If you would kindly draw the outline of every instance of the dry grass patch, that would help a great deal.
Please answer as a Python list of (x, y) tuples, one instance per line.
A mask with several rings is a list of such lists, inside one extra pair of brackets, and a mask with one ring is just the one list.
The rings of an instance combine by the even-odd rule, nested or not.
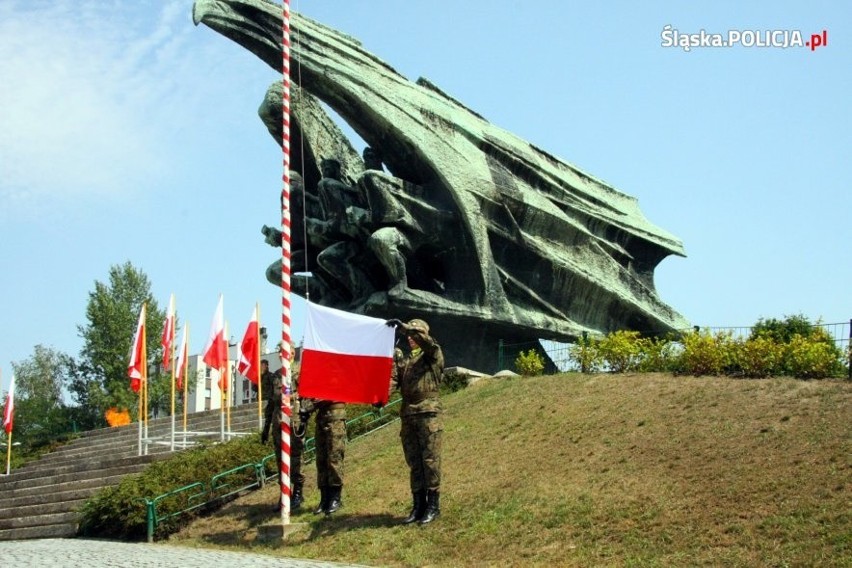
[[(309, 523), (309, 529), (285, 543), (259, 540), (258, 525), (277, 522), (271, 508), (278, 488), (270, 487), (241, 499), (211, 517), (197, 521), (172, 539), (200, 544), (246, 548), (283, 556), (324, 559), (384, 566), (703, 566), (852, 566), (852, 485), (852, 383), (841, 381), (747, 380), (660, 375), (568, 375), (488, 381), (446, 397), (442, 517), (430, 527), (401, 527), (396, 524), (407, 512), (410, 500), (396, 423), (348, 447), (344, 509), (329, 520), (306, 513), (292, 519)], [(310, 467), (306, 505), (312, 509), (318, 499)]]

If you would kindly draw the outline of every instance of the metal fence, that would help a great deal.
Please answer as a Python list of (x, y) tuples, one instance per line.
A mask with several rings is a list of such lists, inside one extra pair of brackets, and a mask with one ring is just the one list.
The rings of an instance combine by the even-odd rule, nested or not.
[[(214, 475), (208, 482), (197, 481), (153, 498), (144, 497), (139, 500), (145, 504), (147, 541), (152, 543), (157, 526), (167, 520), (216, 503), (249, 490), (261, 488), (268, 482), (275, 480), (279, 476), (275, 453), (266, 456), (258, 463), (248, 463)], [(402, 399), (398, 397), (382, 408), (373, 409), (346, 421), (347, 431), (347, 441), (351, 442), (397, 421)], [(309, 463), (315, 454), (315, 437), (305, 439), (302, 457), (304, 463)]]
[[(515, 365), (513, 354), (531, 349), (543, 351), (549, 359), (548, 364), (552, 364), (550, 371), (566, 372), (571, 371), (581, 371), (579, 363), (572, 357), (570, 350), (572, 344), (546, 340), (518, 343), (506, 343), (500, 342), (497, 355), (498, 369), (514, 369)], [(852, 318), (847, 322), (811, 324), (811, 328), (820, 328), (830, 337), (841, 352), (849, 354), (847, 365), (850, 380), (852, 380), (852, 352), (849, 347), (852, 342)], [(696, 331), (705, 331), (712, 334), (723, 333), (730, 334), (733, 338), (744, 340), (751, 336), (754, 326), (721, 327), (709, 327), (695, 326), (690, 329), (679, 330), (680, 334)]]

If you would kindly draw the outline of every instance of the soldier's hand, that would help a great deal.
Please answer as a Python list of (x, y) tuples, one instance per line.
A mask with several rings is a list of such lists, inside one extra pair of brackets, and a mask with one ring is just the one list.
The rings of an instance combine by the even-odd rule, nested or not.
[(397, 328), (402, 325), (402, 322), (398, 319), (388, 319), (385, 323), (388, 327), (392, 327)]

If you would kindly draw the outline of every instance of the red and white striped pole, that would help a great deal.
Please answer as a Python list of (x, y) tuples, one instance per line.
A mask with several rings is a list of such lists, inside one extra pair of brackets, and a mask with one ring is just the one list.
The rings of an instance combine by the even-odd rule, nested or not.
[(282, 382), (280, 428), (281, 432), (281, 466), (280, 470), (281, 506), (281, 520), (283, 525), (289, 525), (291, 492), (290, 485), (290, 450), (292, 412), (291, 407), (291, 357), (293, 352), (291, 333), (291, 303), (290, 299), (291, 285), (291, 226), (290, 203), (290, 14), (289, 0), (283, 0), (282, 75), (283, 86), (282, 101), (283, 188), (281, 193), (282, 229), (282, 263), (281, 276), (282, 298), (282, 342), (280, 352), (282, 367)]

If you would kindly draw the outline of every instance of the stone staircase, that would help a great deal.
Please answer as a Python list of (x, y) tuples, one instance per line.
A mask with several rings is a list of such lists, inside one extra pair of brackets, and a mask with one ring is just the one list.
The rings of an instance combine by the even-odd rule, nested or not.
[[(171, 417), (149, 420), (148, 431), (149, 445), (147, 455), (138, 455), (138, 424), (83, 432), (80, 437), (39, 459), (11, 472), (9, 476), (0, 476), (0, 541), (39, 538), (72, 537), (76, 535), (79, 518), (78, 510), (90, 497), (103, 488), (118, 484), (124, 476), (142, 471), (152, 462), (171, 456)], [(188, 445), (199, 439), (220, 440), (220, 410), (190, 414), (187, 421)], [(231, 433), (248, 433), (258, 431), (258, 412), (255, 403), (231, 408)], [(183, 442), (182, 417), (177, 417), (175, 451), (180, 451)]]

